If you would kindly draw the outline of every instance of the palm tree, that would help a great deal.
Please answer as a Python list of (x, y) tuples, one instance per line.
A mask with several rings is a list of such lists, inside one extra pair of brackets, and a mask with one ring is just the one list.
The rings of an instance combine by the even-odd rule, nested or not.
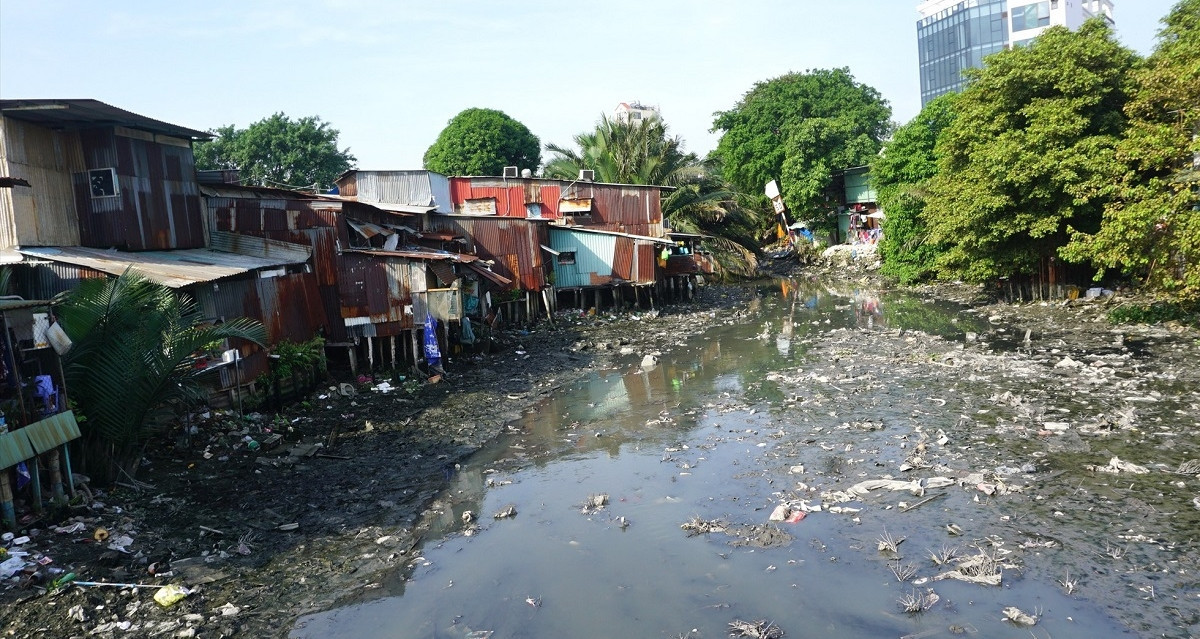
[(619, 184), (650, 184), (666, 186), (677, 186), (690, 180), (700, 173), (699, 160), (695, 154), (684, 152), (682, 140), (678, 137), (669, 137), (666, 125), (657, 119), (648, 119), (633, 123), (602, 116), (595, 130), (577, 135), (574, 139), (581, 150), (577, 152), (554, 144), (547, 145), (547, 150), (557, 155), (544, 168), (545, 177), (573, 180), (581, 169), (594, 170), (598, 181)]
[(746, 247), (754, 246), (753, 233), (746, 230), (752, 218), (741, 204), (740, 198), (723, 179), (721, 171), (692, 153), (685, 152), (682, 138), (670, 136), (667, 125), (655, 118), (632, 122), (601, 117), (596, 129), (574, 136), (578, 151), (554, 144), (547, 145), (547, 150), (554, 155), (542, 171), (547, 178), (574, 179), (583, 169), (594, 170), (597, 181), (621, 184), (646, 184), (674, 187), (661, 202), (664, 220), (671, 228), (685, 232), (712, 236), (708, 243), (722, 266), (730, 273), (745, 274), (752, 271), (755, 251)]
[(202, 313), (193, 299), (127, 270), (119, 278), (87, 280), (67, 295), (56, 307), (57, 320), (74, 344), (64, 358), (64, 375), (72, 399), (85, 419), (81, 425), (84, 436), (85, 459), (89, 472), (103, 481), (122, 471), (131, 478), (140, 461), (146, 440), (168, 418), (177, 402), (199, 398), (198, 371), (193, 365), (193, 354), (226, 339), (242, 339), (262, 345), (266, 340), (265, 328), (255, 320), (240, 318), (214, 325), (201, 324)]

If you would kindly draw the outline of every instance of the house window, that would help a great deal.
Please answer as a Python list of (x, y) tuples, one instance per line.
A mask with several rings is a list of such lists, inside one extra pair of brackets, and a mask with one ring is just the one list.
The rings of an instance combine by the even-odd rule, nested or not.
[(1015, 32), (1047, 26), (1050, 24), (1050, 2), (1046, 1), (1036, 3), (1014, 8), (1012, 12), (1012, 31)]
[(542, 219), (542, 205), (539, 203), (528, 203), (525, 205), (527, 216), (527, 218), (534, 219)]
[(575, 251), (561, 251), (557, 257), (557, 263), (560, 265), (574, 265), (576, 262), (576, 255)]
[(119, 185), (114, 168), (105, 168), (103, 169), (88, 170), (88, 176), (90, 192), (92, 198), (115, 197), (119, 195)]

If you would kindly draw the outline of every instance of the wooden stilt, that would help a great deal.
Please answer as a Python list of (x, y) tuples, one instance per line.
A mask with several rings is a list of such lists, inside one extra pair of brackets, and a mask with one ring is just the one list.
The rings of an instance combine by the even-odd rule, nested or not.
[(59, 501), (65, 498), (64, 491), (59, 449), (50, 450), (48, 460), (52, 498)]
[(552, 327), (554, 325), (553, 314), (549, 293), (549, 289), (543, 289), (542, 294), (543, 300), (545, 304), (547, 314), (547, 318)]
[(0, 518), (10, 530), (14, 530), (16, 526), (15, 508), (13, 502), (13, 495), (10, 480), (10, 469), (5, 469), (0, 472)]

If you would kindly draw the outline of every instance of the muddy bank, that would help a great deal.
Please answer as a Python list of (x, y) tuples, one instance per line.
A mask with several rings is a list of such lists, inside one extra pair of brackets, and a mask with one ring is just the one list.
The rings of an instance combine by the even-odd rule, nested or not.
[[(391, 377), (342, 385), (334, 382), (279, 416), (210, 414), (196, 418), (190, 436), (183, 425), (153, 442), (136, 482), (93, 492), (86, 504), (25, 523), (16, 536), (31, 538), (11, 551), (47, 562), (33, 575), (21, 573), (0, 584), (0, 624), (11, 637), (251, 637), (284, 636), (297, 616), (362, 596), (386, 580), (403, 580), (408, 554), (423, 540), (420, 516), (453, 473), (455, 464), (499, 435), (507, 424), (553, 391), (621, 355), (660, 353), (703, 331), (720, 315), (734, 312), (752, 294), (751, 289), (708, 287), (691, 304), (621, 315), (570, 313), (530, 330), (508, 330), (499, 353), (451, 358), (439, 383)], [(54, 580), (69, 572), (79, 581), (154, 585), (184, 583), (192, 594), (166, 609), (152, 601), (156, 589), (72, 586), (47, 593)]]

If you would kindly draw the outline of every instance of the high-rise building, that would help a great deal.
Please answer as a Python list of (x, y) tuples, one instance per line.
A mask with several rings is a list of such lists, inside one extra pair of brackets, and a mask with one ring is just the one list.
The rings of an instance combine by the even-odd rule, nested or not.
[(1072, 29), (1078, 28), (1087, 19), (1098, 16), (1113, 24), (1113, 0), (925, 0), (916, 7), (920, 16), (917, 24), (922, 106), (941, 94), (961, 90), (965, 83), (962, 73), (966, 68), (981, 67), (985, 56), (1007, 48), (1026, 44), (1051, 26), (1062, 25)]

